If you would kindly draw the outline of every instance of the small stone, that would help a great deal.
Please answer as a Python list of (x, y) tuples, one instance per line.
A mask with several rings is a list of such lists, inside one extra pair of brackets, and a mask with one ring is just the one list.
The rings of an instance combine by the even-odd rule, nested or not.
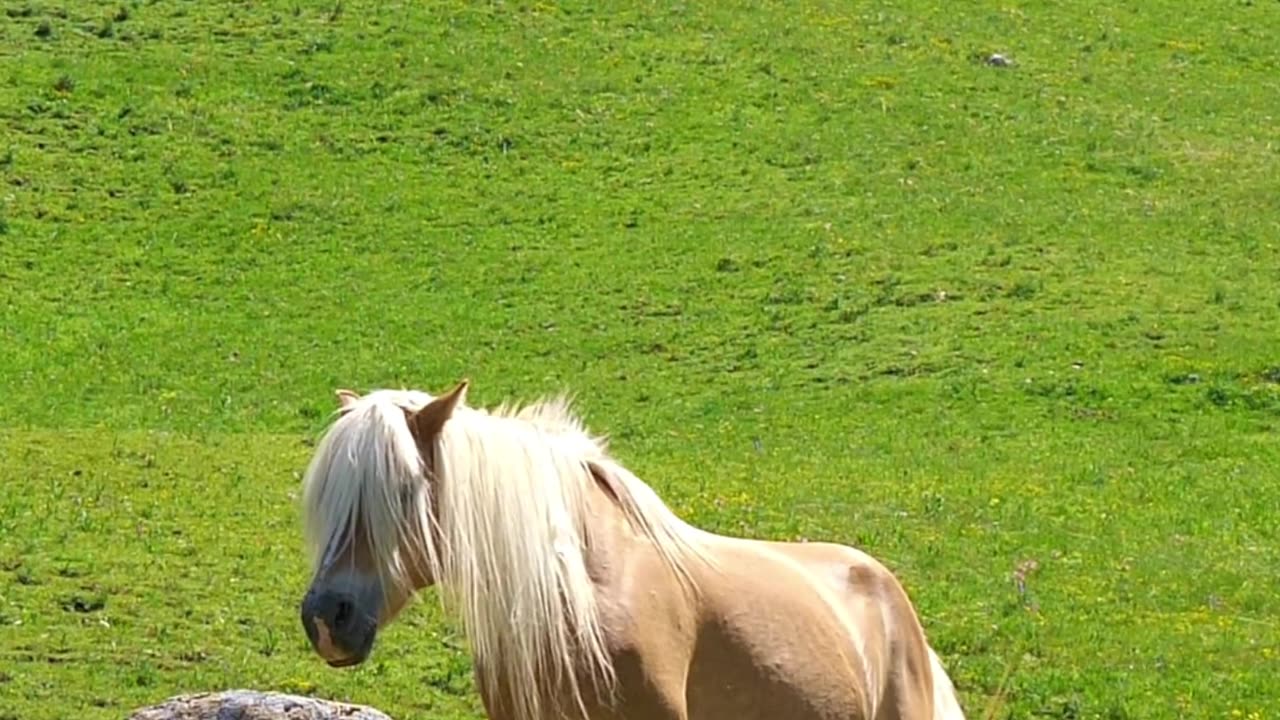
[(172, 697), (160, 704), (136, 710), (127, 720), (392, 720), (389, 716), (371, 707), (343, 703), (289, 694), (237, 689), (218, 692), (186, 694)]

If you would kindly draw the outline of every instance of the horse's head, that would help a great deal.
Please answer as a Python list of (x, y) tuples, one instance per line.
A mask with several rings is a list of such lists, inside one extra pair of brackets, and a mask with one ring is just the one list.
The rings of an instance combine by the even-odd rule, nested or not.
[(308, 540), (313, 552), (314, 574), (300, 607), (302, 625), (316, 652), (334, 668), (359, 664), (369, 656), (378, 630), (393, 621), (415, 592), (434, 583), (439, 569), (433, 484), (436, 440), (457, 407), (465, 401), (466, 381), (447, 394), (436, 398), (420, 395), (418, 405), (389, 410), (386, 402), (370, 402), (349, 391), (338, 391), (340, 416), (322, 442), (308, 471), (304, 501)]

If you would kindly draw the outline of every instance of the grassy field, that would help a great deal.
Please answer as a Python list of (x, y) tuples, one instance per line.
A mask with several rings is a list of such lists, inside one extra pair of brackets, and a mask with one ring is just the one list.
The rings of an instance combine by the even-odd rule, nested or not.
[[(381, 638), (373, 661), (357, 670), (330, 671), (308, 649), (295, 613), (306, 579), (296, 504), (299, 477), (339, 387), (409, 386), (438, 391), (470, 376), (474, 404), (569, 391), (622, 458), (693, 523), (725, 533), (848, 541), (884, 559), (906, 583), (972, 717), (1018, 718), (1252, 718), (1280, 715), (1280, 2), (1013, 3), (672, 3), (72, 2), (5, 0), (0, 36), (0, 719), (108, 719), (179, 692), (244, 686), (300, 692), (376, 705), (396, 718), (479, 718), (464, 643), (430, 597)], [(995, 51), (1013, 60), (1011, 68), (983, 63)]]

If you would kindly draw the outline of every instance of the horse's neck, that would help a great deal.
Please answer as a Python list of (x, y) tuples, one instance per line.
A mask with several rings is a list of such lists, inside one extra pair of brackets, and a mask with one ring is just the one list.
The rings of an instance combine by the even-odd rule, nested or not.
[[(637, 542), (623, 514), (614, 501), (594, 483), (588, 490), (588, 507), (583, 519), (587, 524), (584, 537), (583, 561), (592, 584), (605, 633), (605, 641), (612, 654), (625, 630), (626, 609), (618, 603), (620, 589), (626, 584), (630, 556)], [(500, 720), (516, 720), (516, 715), (509, 710), (517, 693), (511, 690), (528, 679), (507, 677), (499, 665), (492, 683), (487, 683), (478, 666), (476, 676), (477, 688), (490, 717)], [(566, 711), (576, 706), (568, 692), (567, 685), (557, 687), (555, 682), (548, 678), (539, 683), (540, 701), (549, 705), (559, 702)], [(578, 666), (574, 671), (583, 692), (590, 695), (592, 682), (584, 667)], [(596, 706), (601, 698), (583, 697), (589, 706)]]
[(594, 585), (598, 601), (607, 614), (610, 599), (614, 597), (628, 570), (628, 558), (641, 548), (637, 546), (641, 539), (636, 537), (623, 513), (614, 499), (595, 483), (588, 489), (589, 507), (586, 515), (589, 525), (586, 529), (584, 560), (588, 574)]
[(633, 634), (651, 631), (655, 623), (677, 624), (696, 610), (680, 579), (648, 538), (632, 525), (614, 499), (598, 487), (593, 487), (591, 497), (590, 516), (592, 520), (585, 559), (593, 583), (609, 646), (615, 651), (627, 650), (636, 640)]

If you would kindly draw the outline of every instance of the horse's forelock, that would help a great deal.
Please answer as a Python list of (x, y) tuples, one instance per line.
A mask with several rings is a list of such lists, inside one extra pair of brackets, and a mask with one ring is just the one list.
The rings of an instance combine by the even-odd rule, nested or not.
[[(404, 418), (404, 410), (420, 407), (431, 399), (429, 395), (411, 391), (375, 391), (346, 406), (321, 439), (304, 479), (304, 510), (306, 541), (317, 571), (351, 542), (364, 541), (384, 582), (406, 583), (404, 562), (398, 551), (404, 546), (421, 481), (421, 460)], [(356, 527), (363, 530), (357, 538)]]

